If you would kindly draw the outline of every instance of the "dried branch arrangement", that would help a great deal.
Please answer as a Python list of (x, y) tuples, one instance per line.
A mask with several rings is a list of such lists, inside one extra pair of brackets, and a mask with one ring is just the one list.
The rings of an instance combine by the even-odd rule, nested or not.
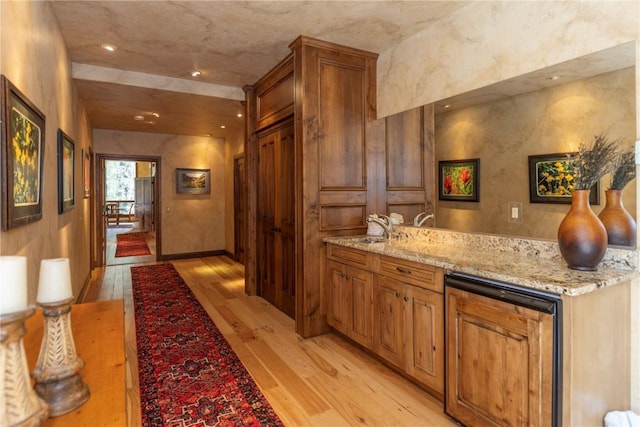
[(631, 181), (635, 178), (636, 174), (635, 154), (634, 151), (631, 151), (620, 154), (618, 163), (617, 164), (617, 168), (613, 173), (611, 183), (609, 189), (614, 190), (621, 190)]
[(573, 161), (575, 180), (574, 190), (586, 190), (591, 188), (601, 177), (617, 168), (619, 164), (619, 154), (616, 147), (620, 144), (618, 140), (609, 140), (606, 136), (600, 135), (595, 135), (590, 148), (583, 144), (580, 145), (579, 150)]

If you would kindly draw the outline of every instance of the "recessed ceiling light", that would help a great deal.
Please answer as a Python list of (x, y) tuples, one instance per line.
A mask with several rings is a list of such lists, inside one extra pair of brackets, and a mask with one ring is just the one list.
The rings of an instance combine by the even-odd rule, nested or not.
[(242, 116), (243, 118), (243, 114), (241, 113), (237, 113), (237, 117), (241, 118)]
[(446, 104), (445, 106), (444, 104), (444, 108), (447, 109), (451, 107), (451, 105), (450, 104)]
[(220, 128), (224, 129), (227, 127), (225, 125), (221, 125)]
[(201, 74), (202, 73), (198, 70), (192, 70), (191, 72), (191, 76), (194, 77), (199, 77)]
[(157, 118), (161, 117), (160, 116), (159, 113), (155, 112), (152, 112), (151, 115)]
[(547, 77), (547, 80), (551, 80), (552, 81), (557, 80), (561, 77), (557, 76), (554, 75), (554, 76)]
[(134, 120), (138, 121), (142, 121), (145, 120), (145, 117), (141, 115), (137, 115), (133, 116)]
[(105, 50), (109, 51), (110, 52), (114, 52), (117, 48), (115, 45), (109, 44), (102, 44), (101, 47)]

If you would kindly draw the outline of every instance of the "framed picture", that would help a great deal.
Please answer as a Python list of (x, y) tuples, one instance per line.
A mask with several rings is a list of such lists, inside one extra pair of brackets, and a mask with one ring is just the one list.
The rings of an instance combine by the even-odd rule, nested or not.
[(0, 78), (1, 92), (1, 151), (0, 156), (1, 168), (2, 226), (2, 230), (7, 230), (42, 219), (44, 145), (45, 131), (45, 115), (37, 108), (3, 74)]
[(479, 159), (466, 159), (464, 160), (457, 160), (439, 161), (439, 200), (464, 201), (479, 202)]
[(82, 149), (82, 162), (83, 184), (83, 198), (90, 198), (90, 156), (89, 152)]
[(196, 194), (206, 194), (210, 193), (210, 169), (187, 169), (177, 168), (176, 171), (177, 193)]
[(71, 210), (74, 206), (74, 193), (75, 171), (74, 169), (75, 147), (73, 140), (60, 129), (58, 129), (58, 213), (61, 214), (66, 211)]
[[(569, 153), (559, 153), (529, 156), (529, 177), (530, 203), (550, 203), (571, 204), (571, 193), (574, 187), (573, 165), (572, 160), (576, 153), (573, 152)], [(590, 204), (595, 205), (599, 204), (599, 183), (596, 183), (590, 193)]]

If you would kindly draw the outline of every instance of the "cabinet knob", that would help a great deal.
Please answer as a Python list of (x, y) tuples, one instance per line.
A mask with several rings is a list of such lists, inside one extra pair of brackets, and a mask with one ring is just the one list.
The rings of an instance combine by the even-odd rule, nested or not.
[(405, 296), (404, 299), (405, 302), (408, 302), (409, 301), (409, 297), (407, 296)]
[(400, 297), (401, 296), (400, 292), (396, 292), (395, 295), (396, 297)]

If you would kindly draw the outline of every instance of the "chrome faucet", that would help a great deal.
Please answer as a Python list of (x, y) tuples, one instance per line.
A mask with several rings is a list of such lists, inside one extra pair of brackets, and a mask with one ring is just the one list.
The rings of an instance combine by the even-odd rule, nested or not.
[(430, 219), (434, 218), (434, 214), (432, 213), (427, 214), (427, 212), (421, 212), (415, 217), (413, 221), (413, 225), (417, 227), (421, 227), (425, 221), (426, 222), (429, 218)]
[(393, 231), (393, 226), (389, 217), (385, 215), (379, 214), (377, 218), (372, 216), (367, 217), (367, 222), (373, 222), (379, 224), (387, 234), (387, 239), (391, 239)]

